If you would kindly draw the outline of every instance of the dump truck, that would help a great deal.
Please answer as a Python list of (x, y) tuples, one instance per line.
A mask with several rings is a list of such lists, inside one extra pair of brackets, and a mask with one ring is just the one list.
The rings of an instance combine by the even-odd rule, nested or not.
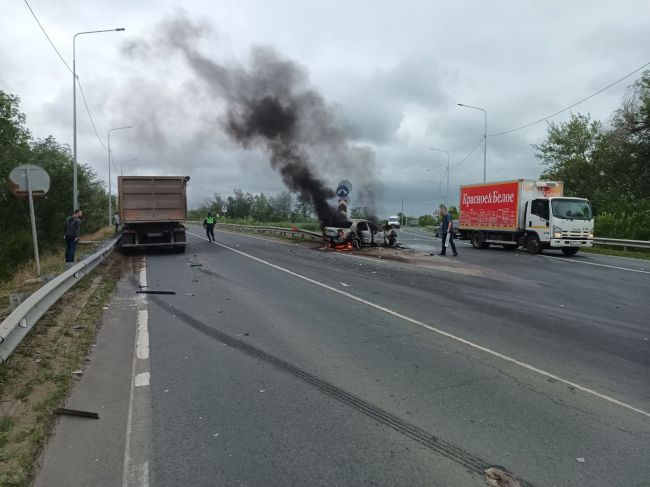
[(459, 233), (461, 238), (470, 239), (473, 248), (487, 248), (492, 244), (498, 244), (507, 249), (515, 249), (520, 246), (526, 248), (529, 253), (536, 254), (546, 249), (559, 249), (566, 255), (573, 255), (582, 247), (592, 247), (594, 222), (592, 209), (588, 199), (563, 196), (563, 183), (559, 181), (539, 181), (520, 179), (518, 180), (467, 185), (460, 187), (460, 204)]
[(119, 176), (118, 183), (119, 215), (122, 225), (120, 246), (124, 250), (139, 248), (168, 247), (179, 253), (185, 251), (186, 243), (186, 228), (183, 223), (186, 219), (187, 205), (186, 187), (190, 178), (186, 176)]

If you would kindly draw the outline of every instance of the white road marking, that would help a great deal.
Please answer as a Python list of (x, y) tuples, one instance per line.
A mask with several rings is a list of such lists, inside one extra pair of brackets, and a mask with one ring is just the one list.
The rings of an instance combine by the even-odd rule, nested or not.
[[(577, 263), (621, 270), (632, 272), (642, 273), (646, 274), (650, 274), (650, 271), (635, 269), (628, 268), (606, 264), (597, 263), (593, 262), (589, 262), (562, 257), (540, 254), (537, 256), (561, 260), (565, 262)], [(430, 239), (435, 240), (439, 239), (436, 237), (431, 237), (419, 234), (403, 231), (405, 230), (399, 230), (402, 232), (407, 234)], [(457, 245), (458, 244), (470, 246), (471, 244), (460, 242), (456, 240)], [(527, 253), (525, 252), (519, 252), (522, 253)]]
[[(148, 418), (142, 418), (142, 411), (136, 409), (136, 402), (142, 402), (141, 395), (136, 398), (136, 387), (144, 387), (150, 385), (150, 376), (148, 360), (149, 354), (148, 316), (146, 294), (136, 295), (135, 299), (138, 304), (135, 352), (133, 356), (131, 378), (131, 384), (126, 432), (122, 482), (122, 487), (149, 487), (149, 470), (148, 453), (142, 445), (148, 446), (150, 425)], [(139, 275), (140, 286), (147, 286), (146, 261), (142, 259)], [(141, 372), (136, 372), (142, 369), (147, 369)], [(134, 436), (134, 429), (138, 432)], [(139, 460), (134, 460), (134, 455)]]
[(349, 287), (349, 285), (343, 282), (339, 282), (340, 285), (344, 287)]
[[(441, 241), (441, 237), (430, 236), (426, 235), (409, 232), (402, 230), (399, 231), (401, 232), (410, 235), (411, 235), (428, 239), (436, 241)], [(463, 242), (456, 238), (454, 238), (454, 242), (458, 245), (471, 246), (471, 244), (469, 243)]]
[[(217, 242), (212, 242), (215, 244), (255, 261), (318, 286), (356, 301), (431, 331), (498, 358), (502, 360), (516, 365), (545, 377), (552, 379), (586, 393), (650, 418), (650, 412), (646, 411), (623, 402), (610, 396), (600, 393), (592, 389), (561, 377), (529, 364), (445, 331), (410, 317), (347, 292), (300, 274), (247, 253)], [(208, 239), (189, 232), (193, 236), (206, 240)]]
[(145, 360), (149, 358), (149, 337), (147, 324), (148, 320), (148, 309), (142, 309), (137, 311), (137, 328), (136, 351), (137, 358), (141, 360)]
[(559, 257), (540, 254), (539, 257), (543, 257), (548, 258), (561, 260), (565, 262), (575, 263), (596, 266), (621, 270), (646, 274), (650, 274), (650, 271), (643, 270), (637, 269), (633, 269), (622, 267), (605, 264), (577, 260), (565, 257)]
[[(222, 232), (228, 234), (232, 234), (249, 238), (251, 238), (271, 243), (279, 244), (287, 246), (298, 246), (298, 244), (294, 243), (282, 242), (282, 241), (267, 239), (262, 237), (240, 233), (224, 230), (214, 229), (218, 232)], [(203, 239), (207, 241), (207, 238)]]
[(134, 379), (134, 383), (135, 387), (149, 386), (150, 382), (150, 373), (148, 372), (144, 372), (136, 375)]

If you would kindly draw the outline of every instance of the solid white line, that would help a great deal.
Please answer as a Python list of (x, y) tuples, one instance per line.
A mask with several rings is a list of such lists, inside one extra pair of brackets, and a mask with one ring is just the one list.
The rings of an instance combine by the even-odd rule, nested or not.
[[(218, 242), (212, 242), (215, 244), (267, 266), (306, 281), (335, 293), (342, 295), (388, 314), (446, 337), (483, 352), (541, 375), (555, 380), (609, 402), (646, 416), (650, 418), (650, 412), (640, 409), (616, 399), (551, 373), (478, 344), (401, 314), (393, 310), (369, 301), (342, 290), (338, 289), (257, 257)], [(194, 237), (208, 239), (189, 232)]]
[(149, 358), (149, 338), (147, 322), (148, 322), (148, 309), (143, 309), (137, 311), (137, 328), (136, 351), (137, 358), (141, 360), (145, 360)]
[(633, 269), (616, 266), (591, 262), (582, 261), (568, 258), (564, 257), (559, 257), (547, 255), (539, 255), (537, 256), (548, 258), (561, 260), (565, 262), (575, 263), (596, 266), (621, 270), (632, 272), (642, 273), (646, 274), (650, 274), (650, 271), (648, 271), (637, 269)]
[[(641, 270), (637, 269), (633, 269), (622, 267), (605, 264), (590, 262), (583, 261), (571, 259), (564, 257), (559, 257), (541, 254), (538, 256), (549, 258), (561, 260), (567, 262), (583, 264), (597, 266), (614, 269), (647, 274), (650, 274), (650, 271)], [(438, 240), (438, 238), (404, 231), (400, 230), (402, 232), (411, 235), (427, 238), (434, 240)], [(465, 243), (456, 241), (457, 244), (470, 245)]]
[(136, 375), (134, 379), (134, 386), (136, 387), (149, 386), (150, 382), (150, 373), (148, 372), (144, 372)]
[[(142, 310), (138, 310), (137, 319), (137, 324), (136, 353), (133, 354), (129, 403), (126, 431), (122, 484), (123, 487), (149, 487), (149, 466), (148, 461), (138, 465), (133, 464), (131, 452), (133, 425), (135, 394), (135, 388), (145, 384), (142, 382), (145, 380), (142, 374), (136, 374), (138, 359), (138, 340), (140, 337), (140, 329), (143, 324), (146, 331), (148, 316), (146, 309)], [(146, 261), (142, 258), (139, 276), (141, 286), (147, 286), (146, 265)], [(146, 305), (146, 295), (136, 295), (141, 307)], [(148, 371), (146, 374), (146, 385), (149, 384), (150, 377)], [(147, 334), (147, 359), (148, 357), (148, 332)], [(145, 311), (144, 315), (140, 311)]]

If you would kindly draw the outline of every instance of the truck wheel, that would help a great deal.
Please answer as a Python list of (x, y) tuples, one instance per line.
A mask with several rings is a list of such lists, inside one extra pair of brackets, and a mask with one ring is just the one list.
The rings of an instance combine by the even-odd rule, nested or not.
[(486, 243), (484, 234), (481, 232), (477, 231), (472, 233), (471, 238), (471, 242), (473, 247), (477, 249), (484, 249), (489, 247), (489, 244)]
[(572, 256), (576, 254), (578, 252), (579, 248), (575, 247), (568, 247), (566, 248), (562, 248), (562, 252), (567, 256)]
[(530, 235), (527, 240), (526, 246), (528, 253), (533, 254), (538, 254), (542, 252), (542, 247), (540, 239), (537, 235)]

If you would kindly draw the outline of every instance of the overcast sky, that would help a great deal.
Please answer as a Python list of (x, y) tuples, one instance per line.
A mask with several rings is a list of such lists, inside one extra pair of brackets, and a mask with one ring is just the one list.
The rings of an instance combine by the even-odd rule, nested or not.
[[(379, 217), (400, 211), (403, 197), (405, 213), (418, 215), (430, 212), (441, 199), (440, 179), (447, 155), (427, 149), (432, 146), (449, 151), (452, 166), (463, 158), (483, 136), (483, 112), (457, 106), (458, 102), (487, 109), (489, 134), (504, 131), (548, 115), (594, 92), (650, 60), (650, 1), (508, 1), (492, 2), (380, 1), (232, 0), (210, 1), (120, 0), (106, 1), (30, 0), (30, 4), (65, 59), (71, 63), (74, 32), (125, 26), (126, 31), (80, 36), (77, 42), (77, 67), (97, 128), (105, 144), (107, 129), (132, 124), (136, 127), (110, 135), (118, 172), (121, 160), (139, 159), (125, 165), (125, 174), (175, 174), (191, 176), (190, 206), (196, 206), (216, 192), (225, 197), (236, 187), (253, 192), (276, 193), (284, 189), (280, 176), (269, 166), (267, 154), (260, 150), (247, 151), (237, 146), (219, 129), (220, 101), (196, 79), (194, 72), (178, 56), (166, 56), (154, 50), (148, 55), (132, 56), (128, 47), (135, 42), (160, 43), (161, 23), (183, 16), (208, 31), (198, 46), (203, 54), (223, 64), (247, 66), (252, 46), (272, 46), (281, 58), (297, 62), (308, 74), (310, 86), (319, 92), (347, 129), (351, 144), (375, 150), (377, 177), (385, 186), (378, 201)], [(72, 77), (40, 31), (23, 0), (1, 0), (0, 89), (20, 96), (28, 125), (36, 138), (52, 135), (61, 142), (72, 144)], [(537, 178), (542, 170), (530, 145), (542, 142), (547, 127), (544, 122), (526, 130), (487, 139), (487, 180)], [(103, 179), (108, 177), (107, 155), (94, 134), (78, 96), (78, 160), (91, 165)], [(573, 110), (606, 121), (638, 74)], [(458, 185), (482, 181), (483, 155), (482, 145), (465, 162), (450, 171), (450, 203), (458, 202)], [(323, 167), (321, 176), (333, 185), (346, 174), (333, 174)], [(568, 112), (552, 120), (567, 120)], [(447, 192), (445, 174), (441, 193)]]

